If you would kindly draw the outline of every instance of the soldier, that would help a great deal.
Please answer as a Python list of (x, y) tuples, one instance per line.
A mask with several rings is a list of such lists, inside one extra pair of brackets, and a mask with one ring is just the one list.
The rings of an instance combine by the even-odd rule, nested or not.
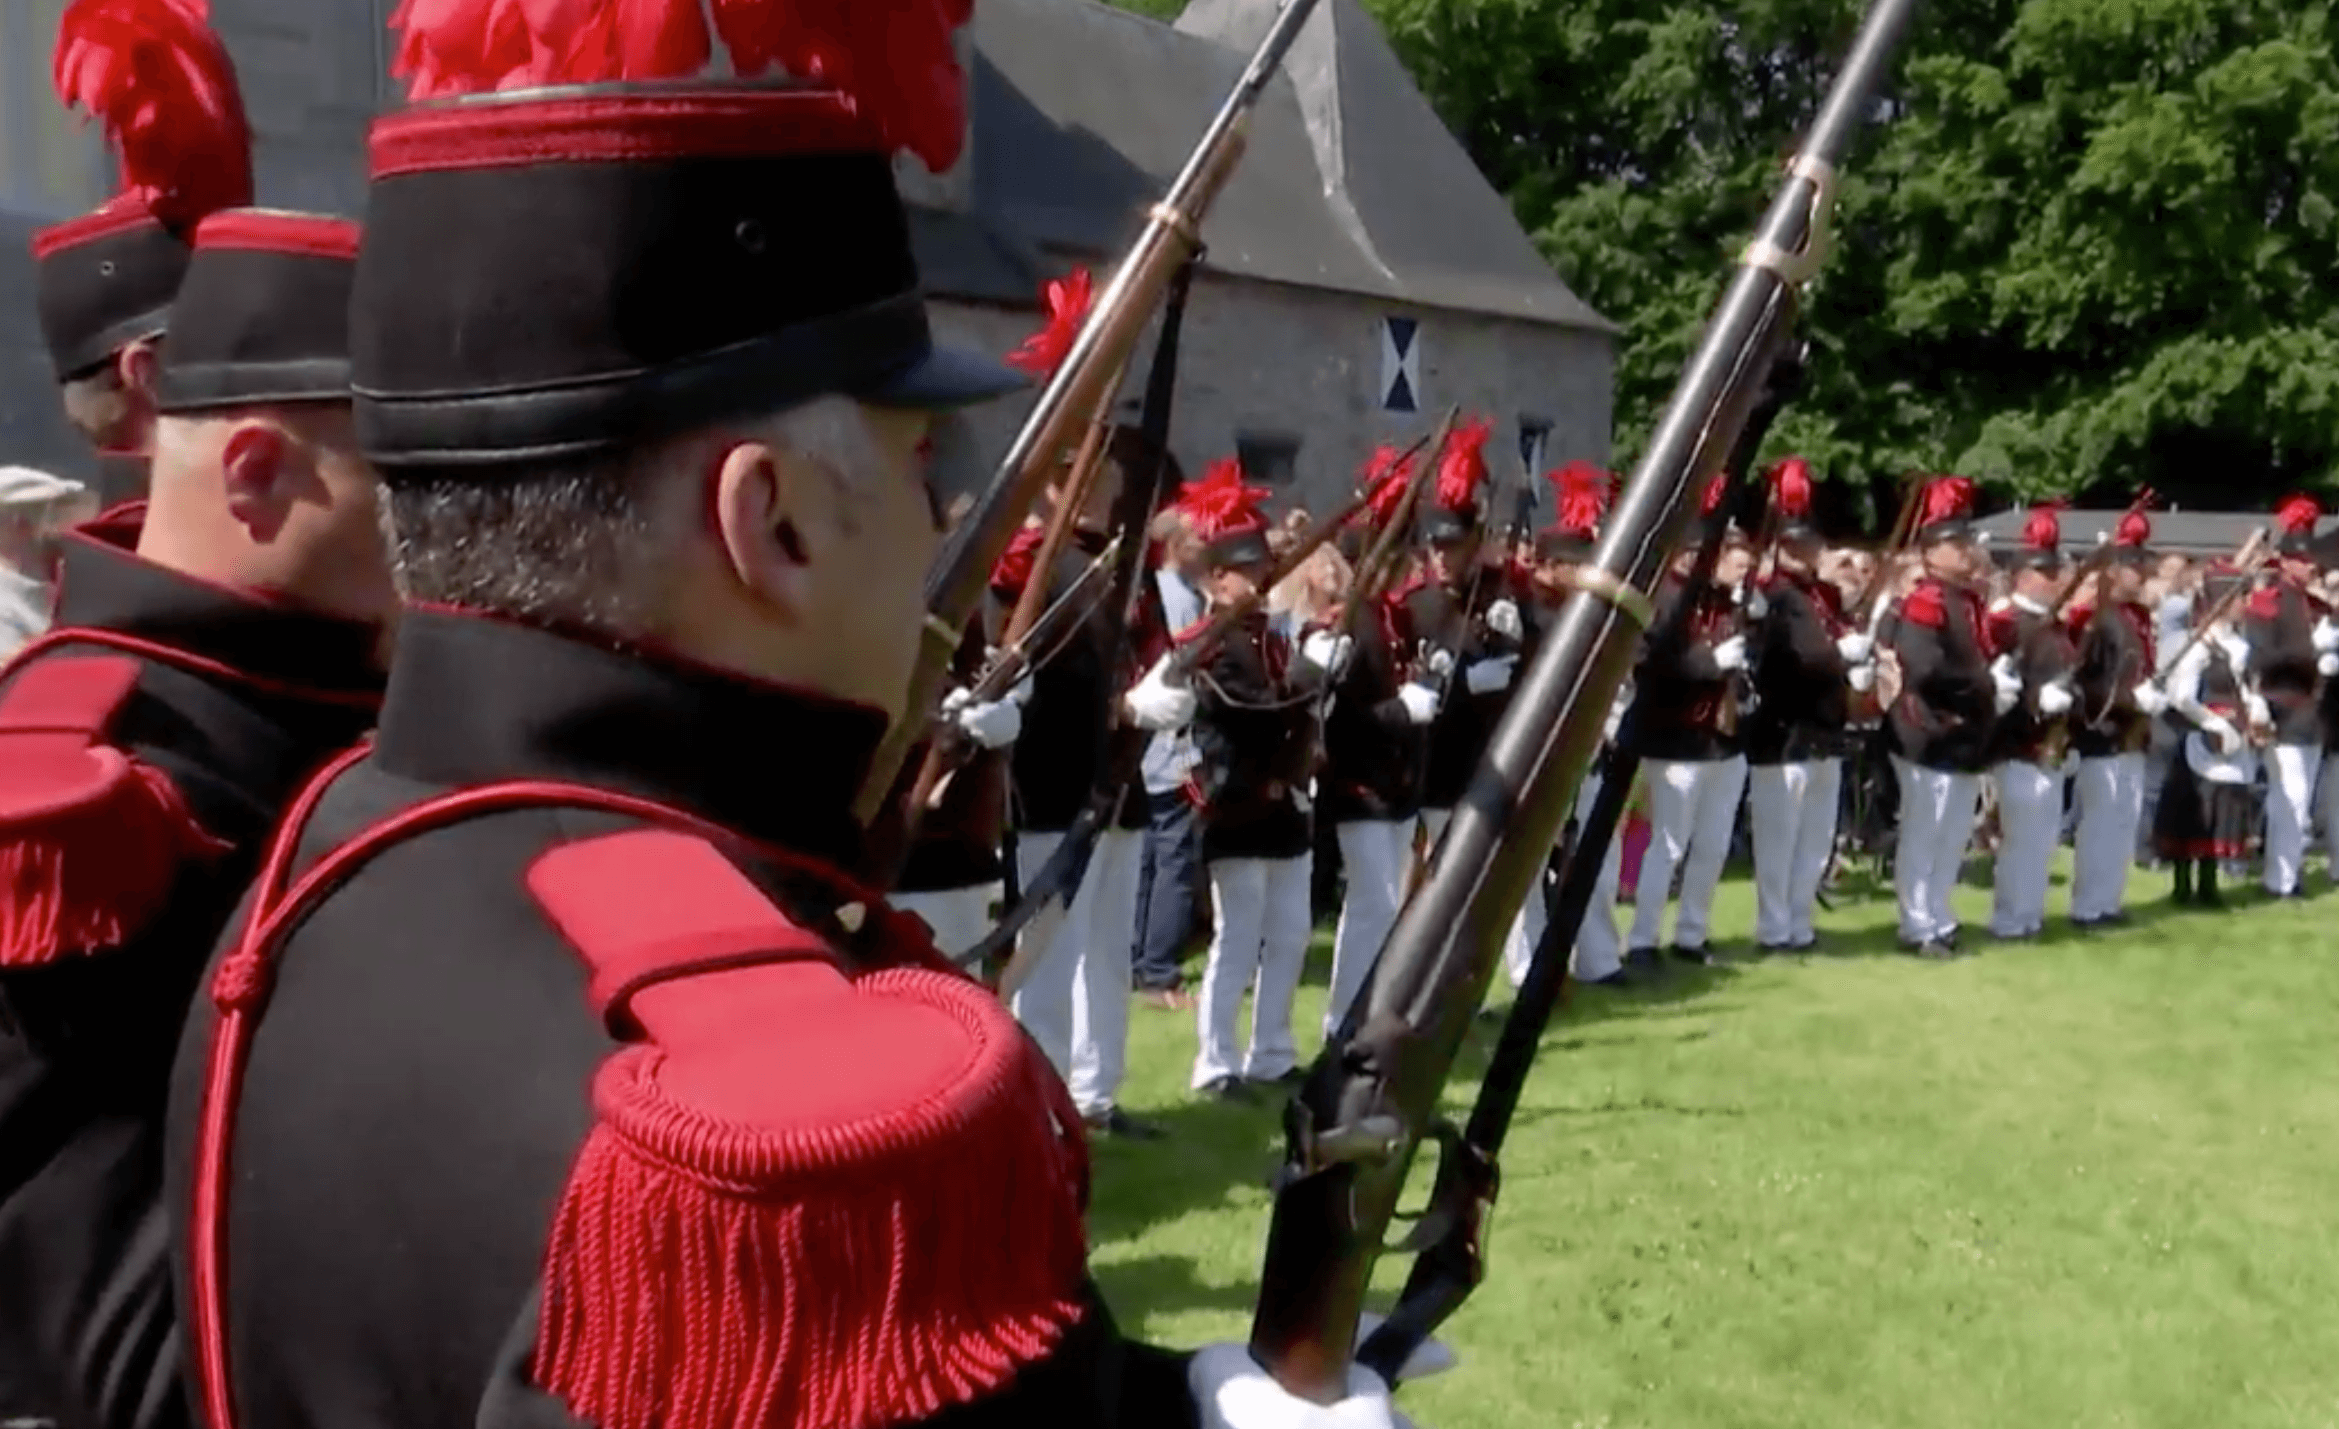
[(2168, 704), (2157, 682), (2152, 613), (2139, 601), (2149, 560), (2150, 520), (2139, 510), (2123, 514), (2114, 533), (2112, 558), (2101, 574), (2099, 599), (2071, 610), (2066, 628), (2078, 651), (2071, 744), (2079, 757), (2075, 798), (2078, 813), (2071, 906), (2072, 923), (2083, 930), (2125, 924), (2124, 895), (2135, 853), (2144, 791), (2145, 758), (2152, 722)]
[[(1441, 692), (1418, 672), (1408, 677), (1406, 652), (1398, 631), (1399, 610), (1383, 590), (1367, 609), (1350, 609), (1337, 631), (1353, 643), (1331, 686), (1324, 735), (1324, 767), (1318, 779), (1319, 815), (1333, 824), (1345, 879), (1322, 1029), (1328, 1038), (1345, 1016), (1393, 924), (1401, 902), (1417, 818), (1426, 726), (1437, 716)], [(1406, 489), (1411, 470), (1395, 448), (1383, 446), (1376, 453), (1366, 479), (1377, 482), (1375, 515), (1383, 524), (1394, 519), (1394, 503)]]
[(1939, 960), (1957, 956), (1959, 926), (1950, 900), (1977, 812), (1979, 771), (1985, 766), (1993, 721), (2017, 702), (2021, 684), (2010, 662), (1994, 664), (1986, 651), (1982, 602), (1973, 585), (1981, 566), (1969, 523), (1974, 484), (1964, 477), (1946, 475), (1926, 487), (1913, 540), (1924, 572), (1902, 600), (1893, 623), (1893, 644), (1902, 672), (1902, 688), (1888, 715), (1899, 785), (1900, 822), (1895, 862), (1901, 946), (1920, 957)]
[[(1312, 1411), (1279, 1394), (1245, 1414), (1216, 1401), (1241, 1372), (1222, 1354), (1187, 1362), (1123, 1342), (1085, 1275), (1083, 1131), (1055, 1073), (1003, 1009), (847, 872), (863, 852), (851, 805), (914, 667), (938, 525), (918, 454), (929, 411), (1001, 392), (1014, 373), (932, 344), (892, 165), (894, 141), (946, 170), (963, 136), (963, 96), (944, 18), (913, 11), (855, 66), (863, 91), (736, 80), (598, 87), (598, 78), (692, 80), (706, 52), (688, 39), (614, 56), (592, 10), (530, 10), (541, 90), (490, 95), (511, 57), (467, 46), (466, 16), (409, 8), (402, 45), (422, 94), (478, 97), (399, 110), (372, 128), (369, 227), (350, 311), (359, 428), (383, 478), (395, 569), (412, 600), (376, 741), (314, 782), (288, 820), (183, 1041), (172, 1112), (189, 1355), (209, 1429), (264, 1429), (395, 1416), (417, 1424), (625, 1429), (952, 1423), (1149, 1426), (1295, 1424)], [(733, 70), (752, 75), (790, 15), (744, 3), (721, 12)], [(1346, 1413), (1391, 1411), (1363, 1380)]]
[(159, 1164), (170, 1055), (200, 972), (277, 818), (303, 779), (369, 727), (380, 695), (382, 627), (395, 605), (380, 547), (372, 479), (356, 449), (348, 403), (346, 313), (358, 231), (340, 220), (232, 209), (201, 222), (155, 376), (151, 502), (119, 509), (64, 542), (56, 627), (17, 655), (0, 686), (0, 863), (10, 891), (0, 951), (0, 1185), (0, 1385), (35, 1387), (33, 1399), (0, 1401), (0, 1416), (49, 1413), (75, 1429), (127, 1429), (184, 1423)]
[[(1018, 683), (1006, 699), (977, 700), (970, 685), (982, 675), (988, 649), (978, 620), (971, 621), (953, 661), (951, 677), (956, 682), (943, 701), (937, 737), (960, 742), (957, 761), (933, 806), (924, 811), (889, 899), (894, 907), (925, 920), (939, 949), (962, 965), (990, 928), (1005, 872), (1001, 855), (1009, 787), (1007, 755), (1022, 731), (1022, 707), (1032, 689), (1028, 679)], [(923, 743), (906, 759), (895, 797), (908, 798), (928, 750)]]
[(2063, 586), (2059, 520), (2052, 506), (2034, 507), (2026, 520), (2020, 550), (2011, 558), (2011, 591), (2005, 603), (1989, 612), (1985, 630), (1994, 670), (2011, 669), (2022, 685), (2017, 700), (1998, 720), (1990, 741), (1990, 760), (1997, 786), (2001, 837), (1994, 875), (1992, 933), (2001, 940), (2033, 939), (2043, 931), (2051, 861), (2058, 845), (2063, 813), (2064, 757), (2068, 736), (2065, 720), (2072, 706), (2077, 652), (2054, 611)]
[[(2248, 646), (2232, 618), (2221, 615), (2184, 648), (2165, 676), (2170, 711), (2190, 727), (2154, 814), (2154, 846), (2173, 869), (2173, 903), (2215, 910), (2225, 906), (2218, 885), (2221, 864), (2246, 857), (2253, 818), (2252, 797), (2259, 759), (2249, 740)], [(2197, 594), (2204, 617), (2241, 576), (2229, 569), (2211, 574)]]
[(1757, 899), (1756, 941), (1763, 952), (1807, 951), (1818, 943), (1814, 923), (1819, 885), (1834, 847), (1844, 757), (1851, 747), (1847, 726), (1854, 673), (1870, 670), (1871, 642), (1866, 634), (1851, 628), (1837, 591), (1817, 574), (1824, 543), (1810, 520), (1811, 484), (1807, 463), (1791, 456), (1769, 473), (1779, 524), (1774, 575), (1764, 586), (1764, 613), (1755, 631), (1752, 664), (1757, 701), (1746, 736)]
[(2276, 580), (2253, 591), (2246, 602), (2243, 634), (2249, 648), (2251, 685), (2264, 703), (2272, 740), (2266, 754), (2266, 825), (2262, 884), (2276, 898), (2303, 894), (2303, 865), (2327, 734), (2319, 696), (2331, 684), (2322, 668), (2339, 648), (2339, 630), (2309, 587), (2315, 576), (2314, 541), (2319, 512), (2312, 499), (2294, 495), (2276, 512)]
[[(1694, 592), (1687, 586), (1696, 553), (1685, 548), (1658, 589), (1656, 631), (1669, 629), (1682, 602), (1691, 607), (1679, 641), (1665, 647), (1647, 641), (1637, 668), (1635, 705), (1623, 723), (1624, 738), (1641, 758), (1648, 789), (1652, 838), (1638, 884), (1627, 959), (1647, 971), (1662, 967), (1658, 954), (1675, 869), (1681, 869), (1681, 896), (1670, 953), (1681, 962), (1707, 964), (1710, 908), (1727, 856), (1748, 772), (1738, 714), (1743, 707), (1750, 653), (1745, 612), (1737, 591), (1750, 576), (1755, 558), (1743, 534), (1732, 525), (1707, 584)], [(1703, 521), (1727, 521), (1719, 503), (1725, 484), (1718, 476), (1703, 495)]]

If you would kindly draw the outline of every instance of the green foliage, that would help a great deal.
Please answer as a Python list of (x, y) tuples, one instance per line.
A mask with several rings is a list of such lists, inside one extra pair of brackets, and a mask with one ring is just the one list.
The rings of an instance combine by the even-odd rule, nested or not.
[[(2339, 453), (2339, 83), (2331, 9), (2263, 0), (1964, 0), (1923, 10), (1875, 134), (1849, 161), (1835, 253), (1813, 295), (1808, 324), (1818, 354), (1807, 395), (1774, 432), (1771, 455), (1798, 449), (1834, 478), (1885, 490), (1906, 470), (1962, 469), (2009, 495), (2116, 495), (2144, 482), (2189, 505), (2230, 506), (2331, 479)], [(1372, 0), (1380, 19), (1434, 102), (1573, 287), (1626, 328), (1618, 379), (1618, 449), (1644, 439), (1719, 289), (1723, 272), (1779, 181), (1779, 166), (1859, 19), (1851, 0)]]

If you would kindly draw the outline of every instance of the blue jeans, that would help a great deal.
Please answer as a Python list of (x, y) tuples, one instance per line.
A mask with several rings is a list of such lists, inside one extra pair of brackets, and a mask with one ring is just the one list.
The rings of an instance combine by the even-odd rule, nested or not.
[(1178, 988), (1183, 980), (1182, 955), (1192, 928), (1200, 861), (1199, 834), (1196, 812), (1181, 790), (1147, 795), (1149, 819), (1140, 871), (1135, 921), (1133, 983), (1141, 991), (1159, 991)]

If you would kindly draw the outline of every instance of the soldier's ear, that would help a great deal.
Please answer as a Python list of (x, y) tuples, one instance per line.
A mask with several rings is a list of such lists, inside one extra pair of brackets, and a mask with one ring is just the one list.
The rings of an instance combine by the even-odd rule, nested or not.
[(820, 507), (827, 494), (824, 482), (804, 479), (808, 475), (769, 444), (757, 441), (738, 441), (723, 448), (715, 459), (710, 492), (713, 533), (733, 580), (756, 601), (789, 622), (806, 607), (811, 568), (824, 520)]
[(159, 356), (155, 338), (139, 338), (125, 345), (115, 356), (116, 376), (125, 391), (150, 399), (155, 390), (159, 365)]
[(221, 463), (224, 498), (228, 512), (256, 542), (271, 542), (282, 528), (292, 505), (291, 445), (285, 433), (273, 424), (255, 419), (237, 420), (222, 446)]

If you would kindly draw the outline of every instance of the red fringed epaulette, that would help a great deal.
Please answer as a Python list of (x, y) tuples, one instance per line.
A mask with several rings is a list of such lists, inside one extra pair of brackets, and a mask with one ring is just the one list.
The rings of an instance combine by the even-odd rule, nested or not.
[(229, 847), (202, 830), (170, 777), (107, 744), (110, 728), (131, 697), (140, 669), (137, 661), (120, 655), (55, 655), (36, 659), (16, 673), (0, 699), (0, 967), (24, 967), (118, 947), (143, 929), (162, 911), (181, 869), (191, 860), (216, 857)]
[(2019, 618), (2011, 607), (1991, 610), (1986, 619), (1984, 634), (1986, 651), (1993, 657), (2014, 652), (2019, 634)]
[(2066, 632), (2075, 637), (2081, 635), (2094, 618), (2094, 607), (2086, 602), (2072, 606), (2065, 614), (2064, 621)]
[(2277, 587), (2270, 585), (2255, 589), (2249, 596), (2245, 604), (2247, 617), (2263, 620), (2273, 620), (2278, 617), (2280, 605), (2280, 593)]
[(1908, 593), (1901, 604), (1900, 615), (1905, 622), (1929, 629), (1945, 629), (1948, 622), (1947, 606), (1942, 586), (1927, 580), (1918, 584)]
[(1033, 577), (1039, 552), (1044, 539), (1045, 528), (1035, 524), (1028, 524), (1020, 528), (995, 565), (990, 577), (990, 588), (1000, 599), (1011, 601), (1017, 599)]
[(548, 1239), (534, 1381), (602, 1429), (852, 1429), (915, 1422), (996, 1391), (1049, 1352), (1081, 1312), (1086, 1252), (1082, 1220), (1086, 1165), (1079, 1119), (1058, 1079), (997, 1001), (968, 979), (918, 966), (855, 975), (823, 937), (792, 922), (708, 842), (649, 828), (561, 846), (539, 858), (526, 878), (536, 902), (590, 968), (595, 1009), (626, 1046), (594, 1078), (596, 1120), (563, 1192)]

